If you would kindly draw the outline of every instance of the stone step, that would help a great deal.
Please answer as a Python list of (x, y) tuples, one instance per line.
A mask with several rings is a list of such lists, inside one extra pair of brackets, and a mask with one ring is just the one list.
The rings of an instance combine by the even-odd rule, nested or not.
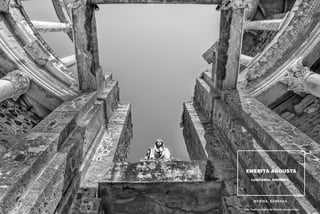
[(85, 128), (83, 151), (83, 157), (85, 157), (94, 140), (101, 128), (105, 128), (106, 123), (105, 119), (104, 110), (104, 105), (102, 101), (96, 101), (94, 105), (90, 108), (86, 115), (80, 120), (79, 119), (78, 125), (79, 127), (83, 127), (84, 130)]
[(32, 130), (33, 133), (38, 133), (59, 134), (59, 139), (58, 150), (61, 145), (76, 126), (85, 116), (95, 103), (96, 98), (97, 96), (95, 92), (81, 95), (73, 99), (65, 102), (58, 107), (36, 126)]
[(106, 85), (106, 87), (99, 93), (97, 98), (102, 101), (104, 102), (105, 114), (105, 121), (109, 121), (112, 115), (117, 108), (120, 98), (119, 94), (119, 90), (118, 81), (113, 81), (115, 80), (110, 79)]
[[(213, 121), (217, 121), (219, 124), (212, 123), (225, 136), (230, 148), (230, 154), (233, 154), (233, 160), (236, 160), (236, 155), (238, 150), (257, 150), (257, 148), (261, 148), (262, 152), (248, 152), (246, 157), (239, 156), (240, 162), (245, 169), (249, 167), (258, 168), (271, 169), (273, 167), (285, 168), (285, 166), (291, 168), (295, 165), (283, 165), (279, 164), (279, 161), (269, 158), (274, 156), (271, 153), (265, 154), (261, 146), (262, 142), (251, 134), (249, 129), (244, 124), (230, 109), (230, 107), (217, 100), (215, 103), (214, 108)], [(307, 213), (316, 211), (315, 207), (310, 204), (314, 204), (310, 198), (306, 199), (306, 197), (291, 197), (287, 204), (293, 207), (298, 207), (303, 212)], [(293, 185), (298, 183), (296, 181), (300, 174), (301, 170), (297, 164), (295, 167), (298, 173), (295, 179), (290, 175), (285, 178), (287, 180), (286, 184), (278, 184), (282, 187), (281, 191), (289, 193), (287, 194), (301, 194), (301, 185)], [(256, 188), (263, 192), (271, 191), (267, 188), (271, 188), (274, 194), (279, 193), (279, 189), (264, 185), (256, 186)], [(205, 81), (197, 81), (198, 86), (195, 88), (207, 88), (208, 86)], [(289, 151), (283, 151), (284, 156), (289, 155)], [(195, 94), (202, 93), (206, 90), (198, 90)], [(199, 109), (205, 110), (204, 106)], [(250, 161), (251, 160), (257, 160), (255, 161)]]

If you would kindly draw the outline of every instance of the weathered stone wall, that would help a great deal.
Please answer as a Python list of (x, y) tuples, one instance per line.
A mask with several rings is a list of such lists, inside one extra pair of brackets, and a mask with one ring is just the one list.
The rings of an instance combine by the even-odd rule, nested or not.
[[(106, 131), (106, 115), (108, 110), (109, 116), (118, 110), (118, 100), (119, 102), (118, 86), (116, 82), (110, 80), (102, 94), (93, 93), (81, 95), (73, 100), (65, 102), (57, 108), (49, 115), (37, 125), (25, 136), (17, 142), (13, 142), (1, 157), (0, 174), (0, 212), (5, 214), (10, 212), (23, 213), (60, 213), (67, 213), (76, 196), (81, 180), (85, 175), (89, 166), (93, 155), (104, 135)], [(122, 132), (119, 132), (119, 137), (125, 145), (129, 144), (130, 137), (122, 138)], [(128, 126), (124, 123), (119, 123), (119, 126)], [(83, 199), (82, 206), (88, 201)], [(90, 198), (89, 201), (93, 202), (97, 200)], [(132, 125), (128, 125), (130, 133)]]
[(320, 103), (319, 98), (317, 98), (312, 95), (307, 95), (302, 98), (301, 96), (297, 95), (293, 95), (288, 99), (272, 109), (274, 111), (289, 122), (295, 126), (318, 143), (320, 144), (320, 137), (319, 133), (320, 129)]
[(0, 158), (8, 150), (12, 143), (17, 142), (24, 136), (26, 132), (27, 132), (38, 123), (40, 122), (41, 118), (29, 110), (28, 107), (21, 102), (21, 100), (16, 102), (11, 99), (9, 99), (0, 103)]
[[(244, 121), (248, 126), (249, 130), (258, 138), (258, 142), (261, 146), (261, 148), (272, 150), (283, 150), (288, 152), (274, 153), (270, 154), (270, 156), (277, 165), (282, 168), (286, 168), (288, 166), (297, 168), (297, 176), (288, 175), (290, 179), (294, 182), (297, 188), (301, 190), (304, 183), (303, 178), (304, 170), (305, 168), (306, 178), (305, 182), (309, 185), (305, 186), (309, 202), (317, 209), (319, 209), (319, 203), (315, 201), (319, 201), (319, 196), (314, 192), (318, 185), (320, 179), (317, 172), (318, 160), (317, 154), (319, 150), (319, 145), (312, 140), (295, 127), (284, 120), (258, 101), (245, 93), (241, 93), (237, 94), (231, 94), (226, 97), (227, 102)], [(307, 151), (305, 149), (306, 144), (310, 150), (306, 158), (305, 167), (302, 162), (301, 156), (289, 152), (291, 150)]]
[[(184, 115), (188, 115), (185, 119), (183, 125), (184, 133), (190, 133), (194, 134), (190, 139), (184, 134), (187, 147), (188, 147), (188, 143), (198, 147), (203, 147), (208, 161), (205, 178), (205, 180), (220, 180), (223, 182), (220, 211), (223, 213), (233, 213), (244, 212), (245, 208), (253, 207), (252, 198), (243, 197), (239, 198), (237, 196), (237, 173), (235, 157), (229, 157), (230, 151), (227, 147), (227, 139), (217, 132), (216, 128), (213, 128), (204, 111), (200, 108), (198, 104), (194, 102), (188, 102), (184, 104)], [(249, 187), (254, 191), (255, 189), (249, 185), (248, 177), (243, 177), (239, 183), (239, 189), (242, 190)], [(199, 158), (195, 155), (191, 155), (194, 151), (191, 151), (190, 157)], [(192, 124), (202, 124), (202, 125), (194, 127)], [(240, 168), (243, 175), (242, 168)], [(187, 125), (191, 124), (191, 126)]]
[[(97, 149), (93, 153), (93, 157), (89, 160), (89, 165), (86, 173), (81, 182), (81, 189), (86, 190), (96, 196), (98, 189), (98, 184), (107, 180), (110, 179), (115, 160), (126, 161), (126, 159), (129, 148), (124, 146), (129, 146), (129, 142), (125, 142), (130, 140), (132, 136), (131, 111), (131, 106), (129, 105), (119, 104), (117, 110), (111, 117), (109, 123), (108, 128), (103, 134), (102, 139), (98, 142)], [(118, 148), (120, 144), (121, 151), (118, 151)]]
[[(240, 188), (240, 194), (266, 193), (279, 194), (287, 193), (290, 195), (300, 193), (302, 187), (301, 180), (303, 173), (303, 169), (301, 166), (301, 157), (286, 151), (294, 149), (297, 150), (305, 150), (301, 142), (308, 142), (308, 145), (314, 149), (319, 146), (301, 132), (293, 128), (292, 125), (283, 122), (279, 117), (256, 100), (240, 93), (240, 95), (232, 94), (228, 94), (223, 96), (226, 102), (222, 101), (218, 98), (214, 100), (213, 108), (212, 119), (207, 118), (206, 106), (198, 107), (204, 103), (203, 99), (200, 103), (184, 104), (190, 106), (185, 109), (194, 117), (202, 118), (203, 130), (193, 131), (190, 132), (199, 134), (193, 137), (205, 136), (205, 145), (209, 160), (212, 159), (213, 169), (223, 168), (223, 166), (226, 162), (221, 161), (221, 165), (217, 167), (213, 165), (220, 162), (216, 160), (227, 160), (227, 157), (219, 158), (219, 153), (227, 153), (231, 161), (229, 177), (236, 174), (234, 167), (236, 162), (236, 154), (238, 150), (259, 150), (270, 149), (283, 150), (286, 152), (270, 154), (263, 152), (249, 153), (245, 153), (245, 156), (239, 155), (239, 166), (245, 168), (272, 168), (276, 166), (283, 168), (287, 166), (295, 167), (298, 172), (296, 177), (288, 174), (289, 183), (284, 183), (279, 185), (264, 183), (264, 185), (253, 184), (246, 179), (247, 175), (240, 168), (240, 177), (243, 181), (242, 185), (243, 189)], [(312, 189), (319, 179), (316, 172), (309, 167), (314, 167), (316, 156), (311, 156), (307, 161), (307, 173), (310, 177), (308, 178), (310, 186), (305, 188), (309, 191), (310, 196), (306, 197), (296, 198), (292, 197), (286, 198), (287, 203), (279, 205), (277, 208), (293, 208), (300, 209), (302, 213), (308, 213), (317, 208), (317, 196), (313, 193)], [(206, 81), (197, 81), (196, 90), (202, 87), (202, 90), (194, 91), (199, 100), (206, 97), (200, 93), (208, 93)], [(216, 141), (212, 138), (208, 138), (208, 133), (216, 137)], [(198, 113), (192, 114), (192, 106)], [(202, 141), (196, 140), (191, 143), (197, 143)], [(246, 201), (242, 203), (249, 203), (252, 208), (252, 203)], [(212, 145), (208, 142), (219, 142)], [(191, 125), (184, 127), (190, 129)], [(212, 129), (208, 128), (210, 123)], [(273, 132), (276, 135), (270, 136)], [(230, 186), (234, 188), (234, 183)], [(213, 173), (215, 176), (215, 169)], [(287, 160), (287, 162), (282, 161)]]

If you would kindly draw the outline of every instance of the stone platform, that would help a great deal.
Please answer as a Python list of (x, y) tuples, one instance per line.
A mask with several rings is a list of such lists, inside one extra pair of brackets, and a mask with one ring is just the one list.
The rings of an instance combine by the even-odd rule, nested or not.
[(219, 180), (206, 181), (206, 174), (209, 169), (206, 161), (190, 161), (192, 162), (171, 160), (165, 161), (146, 160), (135, 163), (115, 163), (115, 164), (110, 174), (110, 178), (99, 182), (98, 195), (102, 200), (103, 210), (107, 213), (113, 214), (118, 213), (140, 213), (144, 214), (152, 213), (156, 214), (165, 213), (184, 213), (219, 213), (222, 187), (222, 182)]

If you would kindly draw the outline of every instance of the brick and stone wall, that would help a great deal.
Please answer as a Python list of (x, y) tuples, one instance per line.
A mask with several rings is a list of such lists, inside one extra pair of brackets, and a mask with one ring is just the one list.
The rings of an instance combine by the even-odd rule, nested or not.
[[(302, 96), (293, 94), (293, 95), (279, 104), (270, 108), (278, 114), (283, 118), (295, 126), (304, 133), (310, 137), (315, 141), (320, 144), (320, 137), (319, 133), (320, 129), (320, 103), (319, 98), (315, 97), (312, 95), (306, 95)], [(306, 147), (306, 151), (310, 150)]]
[(28, 131), (41, 121), (41, 118), (29, 110), (27, 106), (23, 104), (22, 100), (16, 102), (11, 99), (8, 99), (0, 103), (0, 157), (6, 153), (13, 143), (18, 143)]

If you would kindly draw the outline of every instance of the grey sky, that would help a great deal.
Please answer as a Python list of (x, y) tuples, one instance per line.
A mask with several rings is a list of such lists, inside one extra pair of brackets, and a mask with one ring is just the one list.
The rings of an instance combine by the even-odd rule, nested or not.
[[(107, 5), (100, 6), (100, 10), (96, 12), (99, 44), (100, 60), (104, 70), (113, 73), (114, 79), (120, 82), (120, 94), (122, 102), (131, 102), (134, 130), (134, 137), (131, 144), (129, 156), (129, 162), (137, 161), (144, 156), (147, 148), (153, 145), (156, 138), (162, 138), (170, 149), (173, 156), (185, 160), (189, 159), (184, 142), (181, 129), (179, 125), (181, 118), (183, 101), (190, 100), (192, 95), (196, 77), (200, 74), (200, 70), (207, 65), (200, 55), (217, 40), (219, 31), (219, 15), (214, 6), (200, 5)], [(50, 0), (35, 0), (24, 4), (27, 8), (27, 12), (32, 14), (32, 19), (53, 21), (57, 20)], [(45, 34), (45, 37), (52, 46), (59, 56), (66, 56), (73, 53), (73, 46), (66, 36), (61, 33)]]

